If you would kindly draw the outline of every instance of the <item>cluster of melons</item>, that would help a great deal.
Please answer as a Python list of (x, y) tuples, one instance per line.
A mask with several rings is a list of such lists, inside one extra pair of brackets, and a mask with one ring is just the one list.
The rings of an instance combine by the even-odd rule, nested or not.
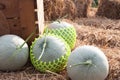
[(108, 61), (106, 57), (102, 51), (99, 48), (92, 46), (89, 45), (81, 46), (77, 48), (71, 52), (71, 50), (75, 47), (76, 39), (76, 31), (74, 27), (69, 23), (61, 21), (56, 21), (52, 23), (51, 23), (48, 25), (46, 27), (42, 35), (41, 35), (33, 41), (31, 46), (30, 47), (30, 54), (29, 53), (29, 49), (27, 44), (25, 40), (24, 40), (20, 37), (16, 35), (4, 35), (0, 37), (0, 70), (5, 71), (17, 70), (22, 68), (27, 62), (29, 55), (30, 55), (30, 58), (31, 62), (36, 69), (41, 72), (45, 72), (49, 70), (50, 71), (55, 72), (59, 72), (63, 70), (67, 65), (67, 72), (69, 77), (73, 80), (103, 80), (107, 77), (109, 70), (109, 66)]
[(47, 70), (55, 72), (58, 72), (64, 69), (66, 66), (67, 61), (72, 49), (74, 48), (76, 40), (76, 31), (74, 27), (75, 26), (73, 26), (69, 23), (61, 21), (56, 21), (52, 23), (51, 23), (45, 27), (45, 29), (43, 33), (43, 35), (42, 35), (38, 38), (32, 43), (30, 55), (31, 61), (35, 68), (40, 71), (43, 72), (45, 72)]

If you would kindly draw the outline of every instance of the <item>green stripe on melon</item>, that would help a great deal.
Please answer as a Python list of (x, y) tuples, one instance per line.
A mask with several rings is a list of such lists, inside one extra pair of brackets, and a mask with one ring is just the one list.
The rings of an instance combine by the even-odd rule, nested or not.
[[(70, 56), (70, 51), (71, 51), (69, 46), (61, 37), (50, 34), (46, 35), (43, 35), (36, 39), (35, 40), (32, 44), (30, 50), (30, 58), (33, 65), (36, 69), (42, 72), (45, 72), (47, 70), (55, 72), (58, 72), (62, 70), (66, 67), (66, 63), (68, 59), (69, 54)], [(43, 47), (45, 39), (46, 39), (46, 46), (43, 53), (42, 57), (39, 60), (39, 57), (41, 54), (43, 50)]]
[(54, 22), (48, 25), (45, 29), (44, 33), (46, 33), (48, 30), (48, 33), (50, 33), (61, 36), (69, 45), (72, 50), (75, 46), (76, 40), (76, 31), (74, 27), (74, 26), (66, 22), (61, 22), (63, 21), (59, 22), (55, 21), (57, 22)]

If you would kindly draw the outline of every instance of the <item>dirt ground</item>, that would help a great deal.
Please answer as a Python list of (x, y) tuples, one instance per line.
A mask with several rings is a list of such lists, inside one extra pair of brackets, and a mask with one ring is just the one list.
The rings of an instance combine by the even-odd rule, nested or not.
[[(93, 45), (99, 47), (104, 52), (108, 59), (110, 67), (109, 72), (109, 74), (106, 80), (120, 80), (120, 20), (113, 20), (105, 18), (97, 17), (91, 17), (87, 18), (75, 19), (74, 21), (66, 20), (64, 21), (67, 21), (74, 25), (77, 32), (77, 36), (76, 47), (84, 45)], [(22, 70), (14, 72), (0, 72), (0, 80), (68, 80), (67, 74), (65, 70), (59, 73), (55, 73), (49, 72), (45, 73), (41, 73), (35, 70), (32, 65), (28, 63)]]

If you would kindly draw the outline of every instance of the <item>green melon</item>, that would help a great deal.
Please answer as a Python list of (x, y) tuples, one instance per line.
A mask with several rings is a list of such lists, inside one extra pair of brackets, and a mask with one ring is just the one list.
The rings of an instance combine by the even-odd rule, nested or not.
[[(45, 72), (47, 70), (55, 72), (58, 72), (64, 69), (66, 65), (67, 59), (68, 61), (68, 56), (70, 55), (70, 51), (71, 51), (69, 46), (61, 37), (52, 35), (50, 34), (46, 35), (43, 35), (38, 38), (37, 37), (33, 43), (32, 43), (30, 51), (30, 58), (33, 65), (36, 69), (42, 72)], [(46, 46), (43, 45), (46, 43)], [(41, 57), (40, 59), (40, 55), (42, 55)], [(43, 49), (44, 47), (44, 51)], [(43, 52), (43, 56), (42, 54)]]
[(87, 45), (83, 46), (81, 46), (77, 48), (73, 51), (72, 52), (68, 59), (67, 67), (67, 71), (68, 75), (71, 79), (72, 80), (105, 80), (105, 79), (107, 76), (109, 72), (109, 66), (107, 58), (103, 52), (98, 48), (93, 46)]
[[(26, 40), (24, 40), (20, 37), (16, 35), (7, 34), (7, 35), (0, 36), (0, 46), (1, 44), (0, 49), (0, 70), (5, 71), (11, 71), (21, 69), (27, 62), (29, 54), (29, 49), (27, 43), (24, 41)], [(22, 44), (25, 43), (24, 45)], [(22, 45), (24, 46), (21, 46)]]
[(74, 27), (74, 26), (69, 23), (61, 21), (60, 22), (56, 21), (46, 26), (44, 33), (48, 32), (49, 33), (50, 33), (61, 36), (69, 45), (71, 49), (73, 49), (75, 45), (76, 41), (76, 31)]

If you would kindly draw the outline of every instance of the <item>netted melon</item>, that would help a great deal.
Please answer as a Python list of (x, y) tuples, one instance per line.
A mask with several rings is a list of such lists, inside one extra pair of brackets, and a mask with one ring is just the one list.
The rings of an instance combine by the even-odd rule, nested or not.
[(67, 59), (68, 61), (68, 56), (70, 55), (70, 51), (71, 51), (69, 46), (61, 37), (49, 34), (47, 35), (43, 35), (38, 38), (37, 37), (33, 43), (32, 42), (30, 53), (31, 51), (30, 56), (30, 58), (33, 65), (36, 69), (42, 72), (46, 72), (47, 70), (55, 72), (58, 72), (64, 69), (66, 65)]
[(44, 33), (48, 32), (49, 33), (50, 33), (61, 36), (69, 45), (71, 49), (73, 49), (75, 45), (76, 41), (76, 31), (74, 27), (74, 26), (69, 23), (62, 21), (56, 21), (54, 22), (49, 24), (45, 29)]

